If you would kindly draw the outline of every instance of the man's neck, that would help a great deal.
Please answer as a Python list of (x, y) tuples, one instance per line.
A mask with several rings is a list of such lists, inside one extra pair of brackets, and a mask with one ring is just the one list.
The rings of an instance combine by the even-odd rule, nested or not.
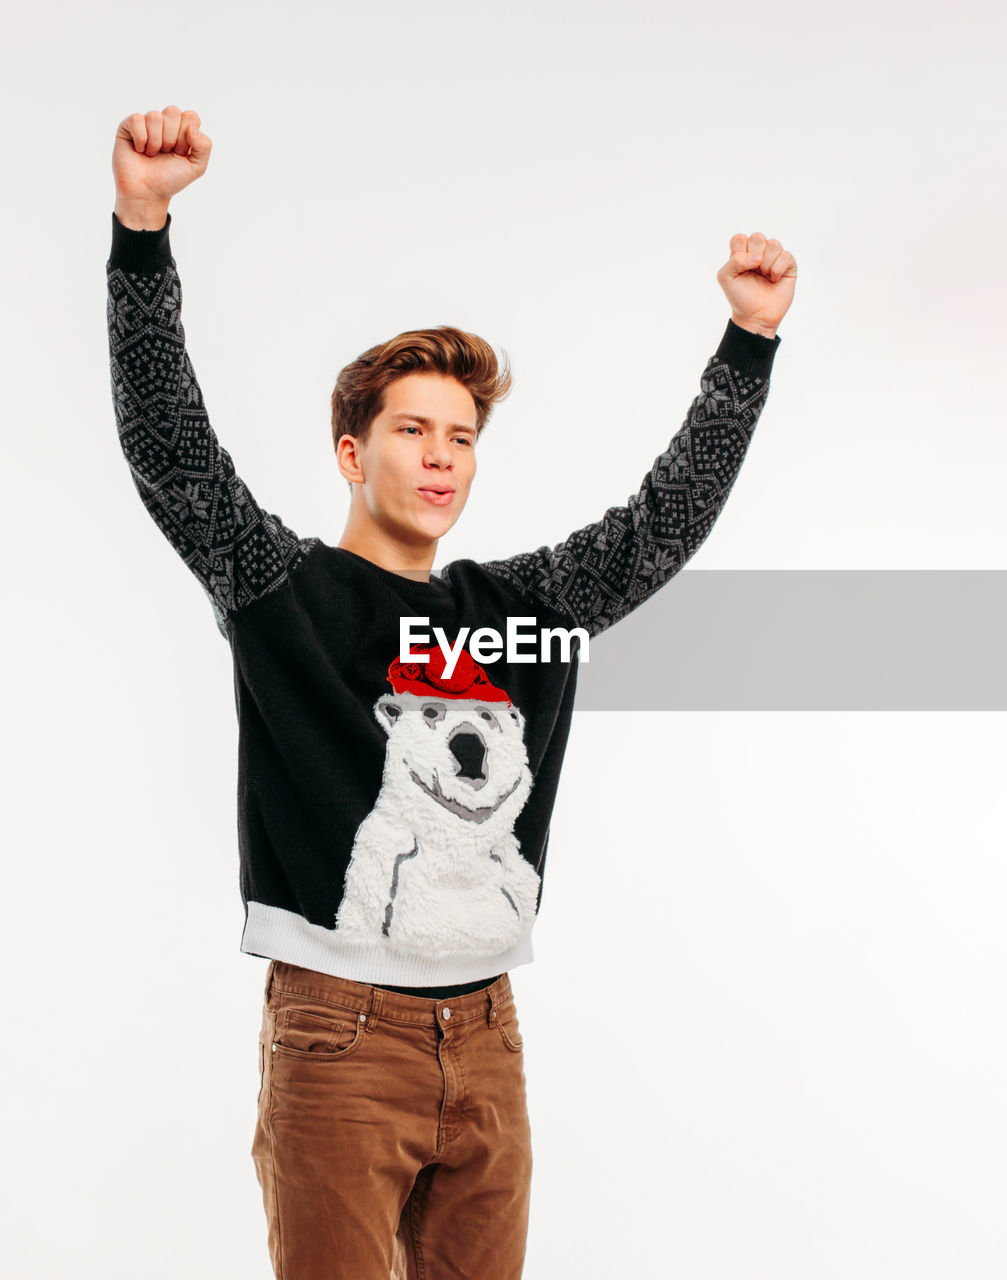
[(429, 581), (437, 546), (436, 540), (426, 546), (407, 546), (375, 530), (353, 532), (347, 526), (337, 546), (342, 549), (362, 557), (383, 568), (414, 580)]

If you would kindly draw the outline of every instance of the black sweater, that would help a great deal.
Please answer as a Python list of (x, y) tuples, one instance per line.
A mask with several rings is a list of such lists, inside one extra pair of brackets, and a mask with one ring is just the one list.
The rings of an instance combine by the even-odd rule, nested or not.
[[(395, 990), (438, 996), (484, 985), (505, 970), (532, 960), (531, 933), (540, 906), (551, 816), (571, 721), (581, 647), (641, 604), (679, 571), (707, 537), (736, 479), (766, 399), (779, 337), (767, 340), (729, 322), (715, 354), (708, 359), (684, 423), (649, 468), (636, 495), (557, 544), (490, 562), (456, 559), (424, 581), (387, 570), (351, 552), (297, 534), (255, 501), (210, 425), (183, 336), (180, 281), (169, 245), (170, 217), (160, 232), (127, 230), (113, 215), (107, 310), (113, 400), (121, 445), (144, 506), (205, 591), (232, 654), (239, 737), (238, 816), (241, 897), (246, 912), (240, 950)], [(404, 617), (426, 637), (401, 644)], [(521, 643), (507, 651), (508, 623), (521, 628)]]

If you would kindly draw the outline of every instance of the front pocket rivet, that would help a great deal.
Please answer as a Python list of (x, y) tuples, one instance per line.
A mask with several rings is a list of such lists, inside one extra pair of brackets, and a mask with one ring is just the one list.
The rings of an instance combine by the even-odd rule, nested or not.
[(274, 1041), (271, 1046), (273, 1052), (275, 1052), (277, 1048), (277, 1045)]
[(363, 1013), (359, 1013), (359, 1019), (361, 1022), (365, 1022), (366, 1020), (367, 1015)]
[(495, 1019), (496, 1015), (496, 1014), (495, 1010), (491, 1010), (490, 1015), (491, 1020)]

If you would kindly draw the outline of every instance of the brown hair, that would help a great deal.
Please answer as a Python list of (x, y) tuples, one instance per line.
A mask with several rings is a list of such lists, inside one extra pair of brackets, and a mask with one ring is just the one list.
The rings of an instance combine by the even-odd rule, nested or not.
[(429, 372), (452, 376), (466, 387), (475, 402), (477, 439), (485, 426), (494, 405), (511, 393), (511, 376), (509, 358), (504, 350), (502, 369), (491, 345), (478, 336), (447, 325), (404, 332), (365, 351), (339, 373), (331, 399), (332, 436), (335, 448), (342, 435), (348, 434), (365, 442), (372, 422), (384, 409), (386, 387), (399, 378), (413, 372)]

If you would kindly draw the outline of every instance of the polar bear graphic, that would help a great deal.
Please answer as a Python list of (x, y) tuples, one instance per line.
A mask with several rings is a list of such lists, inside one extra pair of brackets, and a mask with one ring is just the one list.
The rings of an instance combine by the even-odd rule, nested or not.
[(353, 943), (382, 943), (411, 954), (497, 955), (514, 945), (533, 924), (540, 884), (539, 874), (521, 853), (512, 828), (530, 793), (533, 781), (528, 764), (522, 713), (463, 648), (450, 678), (443, 677), (444, 656), (438, 647), (412, 649), (410, 656), (429, 653), (427, 662), (392, 662), (387, 673), (394, 692), (379, 696), (373, 713), (388, 736), (381, 789), (373, 808), (356, 832), (335, 927), (341, 938)]

